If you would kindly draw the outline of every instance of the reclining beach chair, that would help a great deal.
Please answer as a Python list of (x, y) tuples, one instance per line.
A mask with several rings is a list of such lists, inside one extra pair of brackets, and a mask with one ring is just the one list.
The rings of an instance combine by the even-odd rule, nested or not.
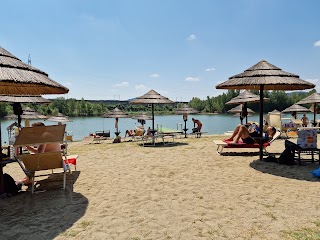
[[(46, 152), (42, 153), (30, 154), (18, 153), (15, 157), (22, 169), (25, 173), (30, 179), (32, 183), (32, 193), (34, 193), (34, 181), (35, 177), (51, 175), (54, 169), (61, 169), (63, 173), (63, 190), (66, 186), (66, 174), (67, 172), (71, 173), (67, 156), (61, 150), (56, 152)], [(54, 143), (63, 143), (65, 130), (66, 125), (55, 125), (53, 126), (46, 126), (26, 127), (22, 129), (18, 136), (14, 145), (16, 149), (26, 146), (31, 145), (31, 146), (36, 145)], [(40, 175), (34, 175), (39, 171), (43, 171), (46, 170), (53, 170), (49, 173)]]
[[(237, 143), (232, 143), (231, 141), (223, 140), (215, 140), (213, 141), (217, 147), (217, 153), (220, 155), (223, 151), (224, 148), (258, 148), (259, 150), (259, 143), (250, 144), (244, 143), (240, 141)], [(266, 148), (272, 144), (272, 142), (279, 138), (281, 134), (281, 132), (277, 130), (277, 131), (271, 140), (267, 142), (263, 143), (263, 149), (266, 154), (267, 154), (267, 152)]]

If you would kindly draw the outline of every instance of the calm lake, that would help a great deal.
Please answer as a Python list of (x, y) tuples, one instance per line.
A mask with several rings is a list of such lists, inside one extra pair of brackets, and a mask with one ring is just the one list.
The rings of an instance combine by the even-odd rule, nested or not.
[[(115, 137), (115, 119), (111, 118), (91, 117), (81, 117), (77, 118), (71, 118), (73, 122), (67, 122), (67, 131), (72, 131), (73, 136), (73, 140), (82, 140), (84, 136), (88, 136), (90, 133), (94, 133), (95, 131), (110, 130), (111, 137)], [(202, 131), (211, 134), (223, 134), (224, 132), (233, 130), (240, 121), (239, 117), (235, 117), (230, 114), (220, 114), (216, 115), (188, 115), (187, 127), (189, 133), (193, 127), (192, 117), (200, 120), (203, 124)], [(155, 127), (162, 125), (162, 127), (180, 130), (184, 128), (184, 123), (181, 115), (167, 115), (165, 116), (155, 116)], [(129, 118), (119, 118), (119, 129), (122, 137), (127, 129), (135, 129), (135, 126), (140, 125), (136, 120)], [(1, 120), (2, 143), (8, 143), (8, 136), (7, 127), (15, 120)], [(258, 113), (248, 117), (248, 121), (259, 121), (259, 117)], [(152, 125), (152, 120), (146, 120), (145, 129)], [(43, 122), (47, 125), (54, 125), (58, 123), (45, 121)], [(310, 113), (306, 114), (309, 119), (313, 119), (313, 115)], [(283, 116), (281, 117), (288, 118), (292, 116), (288, 114)], [(301, 119), (302, 114), (298, 114), (298, 118)], [(22, 126), (24, 126), (24, 120), (22, 120)], [(35, 120), (31, 120), (30, 123), (37, 121)]]

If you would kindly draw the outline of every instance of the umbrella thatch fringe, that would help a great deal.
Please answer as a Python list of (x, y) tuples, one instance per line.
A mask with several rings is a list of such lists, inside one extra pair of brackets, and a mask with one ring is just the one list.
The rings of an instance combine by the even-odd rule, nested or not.
[[(51, 94), (62, 94), (67, 93), (69, 89), (54, 81), (48, 77), (48, 74), (40, 70), (22, 62), (22, 61), (10, 53), (6, 50), (0, 47), (0, 72), (1, 94), (12, 95), (28, 95)], [(28, 87), (25, 86), (28, 85)]]
[(299, 76), (288, 72), (283, 71), (279, 68), (263, 60), (246, 70), (242, 73), (230, 77), (228, 81), (222, 83), (216, 86), (217, 89), (238, 89), (259, 90), (261, 85), (264, 85), (264, 90), (298, 90), (307, 89), (315, 87), (315, 85), (299, 78)]

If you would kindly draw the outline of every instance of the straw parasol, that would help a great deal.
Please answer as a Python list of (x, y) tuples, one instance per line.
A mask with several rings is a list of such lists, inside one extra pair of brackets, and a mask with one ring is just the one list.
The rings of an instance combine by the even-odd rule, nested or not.
[[(174, 102), (156, 92), (155, 90), (151, 90), (145, 94), (130, 101), (131, 104), (151, 104), (152, 110), (152, 129), (151, 131), (154, 136), (155, 131), (154, 128), (154, 104), (173, 104)], [(153, 140), (154, 142), (154, 139)]]
[(19, 103), (45, 103), (43, 104), (49, 103), (52, 101), (47, 99), (46, 99), (41, 96), (26, 96), (8, 95), (0, 95), (0, 102), (4, 102)]
[[(241, 113), (243, 110), (243, 104), (241, 104), (237, 106), (227, 111), (227, 112), (234, 113)], [(254, 113), (254, 111), (252, 109), (248, 108), (247, 109), (247, 113)]]
[[(228, 104), (242, 104), (242, 110), (239, 115), (240, 117), (241, 124), (243, 123), (243, 119), (246, 118), (246, 123), (248, 123), (248, 117), (247, 119), (248, 114), (247, 109), (247, 103), (251, 103), (258, 102), (260, 101), (260, 97), (258, 95), (254, 94), (247, 90), (243, 90), (245, 91), (240, 92), (240, 94), (229, 101), (225, 103)], [(269, 101), (269, 99), (268, 98), (264, 98), (264, 102)]]
[(282, 113), (291, 112), (295, 119), (297, 118), (297, 114), (295, 113), (302, 112), (310, 112), (310, 109), (304, 107), (297, 104), (293, 104), (293, 105), (283, 110)]
[[(21, 103), (32, 103), (47, 104), (51, 102), (51, 100), (46, 99), (41, 96), (27, 96), (7, 95), (0, 95), (0, 102), (11, 102), (15, 113), (16, 114), (8, 115), (4, 118), (9, 119), (14, 119), (18, 118), (18, 127), (22, 126), (21, 125), (21, 119), (32, 119), (32, 118), (28, 118), (28, 115), (34, 115), (29, 113), (28, 112), (24, 114), (22, 112)], [(48, 118), (46, 116), (42, 115), (41, 115), (37, 113), (38, 116), (33, 118)], [(27, 108), (23, 110), (25, 111), (29, 111), (30, 113), (30, 108)]]
[(69, 117), (62, 114), (63, 113), (59, 113), (55, 116), (52, 116), (47, 119), (46, 120), (46, 121), (57, 122), (63, 123), (64, 122), (72, 122), (72, 121)]
[(194, 114), (200, 112), (195, 109), (190, 107), (186, 104), (185, 103), (182, 107), (178, 108), (175, 112), (177, 114), (182, 114), (183, 116), (183, 118), (185, 125), (184, 129), (183, 129), (185, 133), (185, 139), (187, 136), (187, 131), (188, 129), (186, 127), (187, 118), (188, 114)]
[[(19, 59), (6, 50), (0, 46), (0, 94), (11, 95), (31, 95), (54, 94), (63, 94), (68, 93), (69, 89), (56, 82), (48, 77), (48, 74), (38, 69), (24, 63)], [(3, 179), (3, 173), (2, 168), (5, 164), (0, 164), (0, 194), (4, 192)], [(1, 129), (0, 132), (0, 150), (1, 148)], [(0, 161), (2, 160), (2, 156), (0, 153)], [(1, 128), (1, 121), (0, 123), (0, 130)]]
[[(235, 75), (231, 77), (226, 81), (216, 86), (217, 89), (235, 89), (260, 90), (260, 120), (259, 122), (260, 126), (263, 126), (263, 108), (264, 90), (295, 90), (310, 89), (315, 87), (315, 85), (299, 78), (299, 76), (288, 72), (283, 71), (279, 68), (271, 64), (264, 60), (262, 60), (248, 69), (242, 73)], [(260, 140), (260, 152), (259, 157), (262, 161), (263, 152), (262, 143)], [(259, 135), (262, 139), (262, 130)]]
[(1, 87), (0, 94), (11, 95), (28, 95), (51, 94), (66, 94), (69, 90), (65, 87), (58, 83), (48, 77), (48, 74), (40, 70), (29, 65), (24, 63), (19, 59), (6, 50), (0, 46), (0, 83)]
[(143, 127), (143, 124), (144, 126), (146, 120), (152, 120), (152, 116), (147, 115), (145, 112), (141, 112), (143, 113), (136, 115), (131, 118), (133, 119), (137, 119), (139, 123), (140, 121)]
[[(259, 102), (261, 97), (247, 90), (243, 90), (245, 91), (239, 92), (241, 93), (237, 96), (231, 99), (230, 101), (226, 102), (226, 104), (242, 104), (252, 102)], [(264, 98), (264, 102), (269, 101), (269, 99), (268, 98)]]
[(118, 119), (121, 118), (130, 118), (130, 116), (126, 113), (122, 111), (116, 107), (116, 108), (112, 110), (113, 111), (109, 113), (105, 113), (105, 114), (101, 116), (104, 118), (115, 118), (115, 125), (116, 131), (115, 133), (117, 137), (120, 133), (118, 130)]
[(313, 124), (316, 125), (316, 116), (317, 112), (316, 105), (318, 103), (320, 103), (320, 96), (319, 94), (315, 92), (316, 93), (314, 93), (307, 97), (299, 101), (297, 104), (313, 104), (311, 108), (313, 110), (314, 116), (314, 120)]

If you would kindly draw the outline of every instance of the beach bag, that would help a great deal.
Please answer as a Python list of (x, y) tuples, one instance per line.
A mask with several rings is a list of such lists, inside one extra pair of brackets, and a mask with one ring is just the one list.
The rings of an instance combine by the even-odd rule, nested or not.
[(3, 175), (4, 187), (4, 192), (10, 195), (17, 195), (19, 189), (18, 188), (13, 178), (8, 174), (4, 173)]
[(312, 175), (315, 177), (320, 177), (320, 166), (318, 169), (311, 171)]

